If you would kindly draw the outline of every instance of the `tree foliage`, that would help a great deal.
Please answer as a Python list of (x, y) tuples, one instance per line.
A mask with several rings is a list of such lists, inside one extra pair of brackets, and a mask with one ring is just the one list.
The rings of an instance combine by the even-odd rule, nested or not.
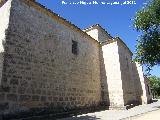
[(152, 94), (153, 92), (156, 96), (160, 96), (160, 78), (155, 76), (153, 76), (149, 77), (149, 78), (152, 91)]
[(145, 65), (149, 68), (153, 67), (155, 65), (160, 65), (160, 0), (151, 0), (146, 6), (139, 11), (137, 13), (134, 20), (134, 25), (137, 31), (141, 31), (142, 33), (142, 34), (138, 41), (136, 48), (136, 53), (135, 60), (139, 62), (144, 65)]

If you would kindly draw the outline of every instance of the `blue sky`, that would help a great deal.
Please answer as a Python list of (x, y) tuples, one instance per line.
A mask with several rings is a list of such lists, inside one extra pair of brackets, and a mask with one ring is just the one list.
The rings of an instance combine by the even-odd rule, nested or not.
[[(131, 4), (135, 2), (134, 1), (130, 4), (116, 5), (103, 5), (99, 3), (102, 2), (111, 2), (109, 3), (117, 2), (124, 3), (126, 0), (35, 0), (53, 11), (82, 29), (86, 28), (94, 24), (99, 24), (109, 32), (113, 37), (118, 36), (123, 39), (123, 40), (128, 46), (134, 54), (135, 49), (136, 41), (140, 33), (137, 32), (133, 27), (133, 19), (135, 14), (137, 10), (141, 9), (146, 1), (147, 0), (135, 0), (136, 4)], [(88, 3), (90, 2), (97, 1), (98, 5), (79, 5), (73, 5), (68, 4), (66, 5), (62, 4), (62, 1), (67, 2), (65, 3), (70, 3), (83, 1)], [(160, 67), (154, 67), (152, 72), (150, 73), (154, 75), (160, 76)]]

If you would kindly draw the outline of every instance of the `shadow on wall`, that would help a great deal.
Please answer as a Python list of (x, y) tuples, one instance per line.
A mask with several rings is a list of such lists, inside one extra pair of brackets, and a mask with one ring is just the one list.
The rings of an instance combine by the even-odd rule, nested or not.
[(109, 95), (108, 84), (107, 79), (105, 66), (104, 62), (103, 53), (102, 49), (100, 49), (100, 69), (101, 83), (101, 90), (102, 104), (103, 106), (108, 107), (105, 109), (109, 109), (110, 104)]
[(123, 92), (124, 106), (128, 107), (129, 106), (135, 106), (141, 104), (142, 104), (142, 100), (141, 96), (143, 95), (143, 92), (140, 79), (136, 64), (137, 63), (132, 63), (132, 54), (131, 54), (122, 47), (120, 45), (118, 52), (119, 50), (119, 56), (120, 68), (121, 74), (122, 86)]
[[(128, 90), (129, 91), (133, 94), (130, 95), (134, 95), (134, 99), (133, 97), (130, 99), (125, 99), (124, 102), (125, 100), (125, 105), (132, 106), (130, 105), (137, 106), (135, 105), (140, 105), (142, 104), (142, 100), (143, 92), (141, 83), (139, 75), (137, 68), (136, 63), (132, 63), (131, 61), (130, 66), (131, 68), (130, 69), (132, 70), (132, 74), (130, 74), (130, 78), (128, 75), (127, 81), (133, 84), (128, 84), (127, 88), (126, 85), (127, 85), (125, 80), (124, 79), (123, 77), (122, 80), (122, 84), (124, 95), (125, 97), (123, 98), (131, 97), (130, 96), (126, 96), (130, 94), (126, 94)], [(132, 89), (132, 90), (130, 89), (131, 87)]]
[[(9, 92), (9, 89), (7, 79), (5, 76), (6, 75), (3, 75), (6, 69), (5, 70), (5, 65), (7, 65), (7, 61), (4, 59), (4, 55), (7, 53), (4, 52), (0, 52), (0, 92)], [(3, 47), (5, 47), (4, 44)]]
[(142, 85), (140, 84), (142, 84), (140, 80), (139, 74), (137, 68), (138, 70), (136, 63), (131, 63), (133, 64), (132, 67), (133, 65), (134, 74), (133, 75), (134, 79), (133, 79), (135, 84), (133, 85), (135, 85), (136, 97), (136, 98), (139, 102), (139, 104), (142, 104), (142, 98), (143, 94)]
[(152, 96), (151, 92), (149, 79), (145, 76), (144, 77), (145, 87), (147, 98), (147, 104), (149, 104), (153, 102), (152, 100)]

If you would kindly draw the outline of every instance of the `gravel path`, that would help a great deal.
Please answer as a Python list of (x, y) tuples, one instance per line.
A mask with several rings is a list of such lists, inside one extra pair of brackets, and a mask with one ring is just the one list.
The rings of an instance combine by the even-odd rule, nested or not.
[(127, 110), (107, 110), (99, 112), (85, 114), (71, 117), (67, 118), (59, 119), (57, 120), (125, 120), (123, 119), (127, 120), (131, 120), (129, 119), (133, 117), (133, 116), (144, 115), (142, 114), (147, 113), (153, 111), (160, 110), (160, 100), (158, 100), (158, 101), (151, 104), (137, 106), (131, 109)]

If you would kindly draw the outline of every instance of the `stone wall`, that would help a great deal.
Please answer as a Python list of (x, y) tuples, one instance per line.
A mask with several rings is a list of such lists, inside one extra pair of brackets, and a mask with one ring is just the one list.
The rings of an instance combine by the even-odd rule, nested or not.
[(121, 75), (120, 66), (118, 50), (118, 45), (116, 41), (114, 41), (110, 43), (104, 43), (102, 47), (104, 62), (105, 67), (106, 71), (107, 80), (106, 81), (108, 85), (109, 99), (111, 109), (112, 108), (123, 108), (124, 106), (123, 93), (122, 84)]
[(150, 87), (151, 89), (150, 84), (150, 83), (149, 79), (145, 76), (144, 77), (145, 87), (146, 91), (147, 101), (147, 103), (151, 103), (152, 101), (152, 95)]
[(122, 86), (124, 99), (124, 105), (129, 105), (136, 102), (136, 98), (135, 87), (136, 87), (134, 83), (134, 80), (132, 76), (133, 72), (132, 65), (132, 54), (128, 48), (123, 42), (120, 38), (116, 38), (118, 46), (118, 50), (119, 58), (121, 73)]
[(104, 50), (103, 52), (101, 47), (100, 52), (100, 72), (101, 82), (102, 96), (102, 100), (103, 104), (107, 105), (105, 106), (110, 106), (109, 94), (108, 85), (108, 81), (106, 71), (108, 71), (105, 66), (105, 60), (106, 58), (104, 56)]
[(3, 68), (3, 64), (4, 58), (3, 59), (4, 47), (6, 35), (6, 30), (8, 27), (9, 22), (10, 10), (11, 4), (11, 0), (7, 0), (9, 1), (1, 7), (0, 10), (0, 27), (1, 25), (0, 30), (0, 83), (1, 85), (2, 72)]
[(105, 31), (101, 26), (97, 26), (99, 27), (97, 28), (99, 32), (98, 33), (98, 38), (99, 42), (111, 41), (112, 40), (112, 36), (111, 36), (106, 32), (108, 31)]
[[(126, 105), (137, 105), (142, 103), (141, 97), (142, 95), (142, 89), (141, 82), (139, 77), (139, 73), (137, 69), (137, 67), (134, 63), (135, 66), (133, 66), (132, 59), (132, 54), (131, 52), (125, 44), (120, 38), (114, 38), (114, 40), (109, 42), (103, 43), (102, 46), (102, 51), (104, 62), (105, 70), (106, 70), (101, 76), (103, 79), (102, 78), (102, 83), (107, 83), (107, 87), (105, 88), (109, 88), (106, 91), (108, 90), (109, 95), (108, 96), (109, 98), (110, 108), (125, 108)], [(106, 77), (104, 80), (103, 74), (106, 73)], [(104, 67), (101, 67), (101, 71), (102, 69)]]
[(11, 0), (7, 0), (9, 1), (1, 7), (0, 5), (0, 113), (4, 111), (6, 109), (8, 109), (8, 104), (5, 100), (5, 92), (9, 90), (8, 89), (3, 82), (3, 78), (2, 80), (3, 76), (2, 75), (4, 67), (3, 62), (4, 64), (4, 47), (6, 40), (5, 42), (6, 36), (6, 31), (8, 27), (9, 22), (10, 10), (11, 4)]
[(91, 29), (93, 30), (86, 31), (86, 33), (96, 40), (99, 41), (98, 36), (99, 36), (98, 33), (98, 29)]
[(102, 43), (108, 41), (106, 42), (111, 41), (111, 37), (112, 38), (101, 26), (97, 24), (97, 25), (92, 26), (84, 30), (86, 33), (99, 42), (100, 42), (101, 46), (100, 49), (99, 60), (100, 58), (100, 70), (101, 84), (102, 94), (101, 92), (102, 96), (102, 103), (108, 106), (110, 106), (109, 94), (108, 87), (108, 82), (106, 71), (110, 71), (110, 69), (108, 69), (105, 67), (106, 61), (105, 54), (107, 53), (104, 53), (109, 51), (103, 51), (103, 44), (101, 44)]
[(137, 64), (132, 62), (132, 53), (120, 38), (112, 38), (105, 30), (98, 25), (84, 32), (69, 22), (48, 10), (32, 0), (8, 0), (5, 5), (0, 8), (0, 25), (2, 26), (0, 30), (0, 77), (1, 81), (0, 86), (0, 113), (12, 113), (30, 110), (34, 108), (38, 109), (45, 108), (51, 108), (56, 111), (60, 108), (64, 111), (80, 108), (89, 108), (98, 106), (102, 103), (111, 107), (112, 108), (126, 108), (123, 106), (137, 102), (140, 103), (146, 103), (150, 98), (147, 92), (147, 84), (150, 84), (144, 78), (142, 68)]
[(142, 104), (147, 104), (147, 96), (146, 85), (144, 76), (143, 72), (143, 68), (142, 67), (139, 63), (135, 63), (138, 73), (140, 83), (142, 92), (140, 95), (141, 95)]
[[(5, 104), (9, 106), (4, 109), (13, 111), (22, 110), (26, 110), (32, 108), (48, 107), (51, 106), (55, 108), (61, 107), (66, 108), (89, 107), (94, 106), (98, 106), (101, 101), (101, 89), (100, 76), (99, 43), (95, 41), (86, 35), (84, 35), (79, 32), (71, 24), (71, 27), (63, 24), (62, 20), (53, 17), (49, 13), (45, 14), (44, 9), (38, 5), (31, 1), (27, 2), (23, 2), (23, 0), (13, 0), (12, 3), (9, 27), (7, 31), (7, 35), (6, 39), (4, 59), (5, 59), (3, 71), (3, 81), (6, 85), (7, 90), (4, 95), (5, 97), (3, 100), (1, 96), (0, 97), (1, 104), (5, 102)], [(76, 55), (72, 53), (72, 39), (78, 43), (78, 54)]]
[(138, 100), (139, 100), (141, 104), (146, 104), (151, 102), (152, 101), (152, 97), (150, 87), (150, 83), (147, 77), (145, 76), (144, 76), (143, 72), (143, 68), (140, 64), (136, 62), (137, 63), (133, 63), (133, 68), (134, 78), (133, 76), (135, 83), (136, 95)]
[(143, 95), (143, 92), (141, 83), (138, 69), (137, 70), (137, 66), (135, 62), (133, 62), (132, 65), (133, 73), (133, 77), (135, 86), (136, 98), (140, 105), (141, 103), (142, 105), (142, 100), (141, 96)]
[(98, 24), (96, 25), (95, 25), (91, 27), (89, 27), (89, 28), (84, 30), (85, 32), (93, 38), (101, 43), (107, 41), (109, 41), (113, 38)]

